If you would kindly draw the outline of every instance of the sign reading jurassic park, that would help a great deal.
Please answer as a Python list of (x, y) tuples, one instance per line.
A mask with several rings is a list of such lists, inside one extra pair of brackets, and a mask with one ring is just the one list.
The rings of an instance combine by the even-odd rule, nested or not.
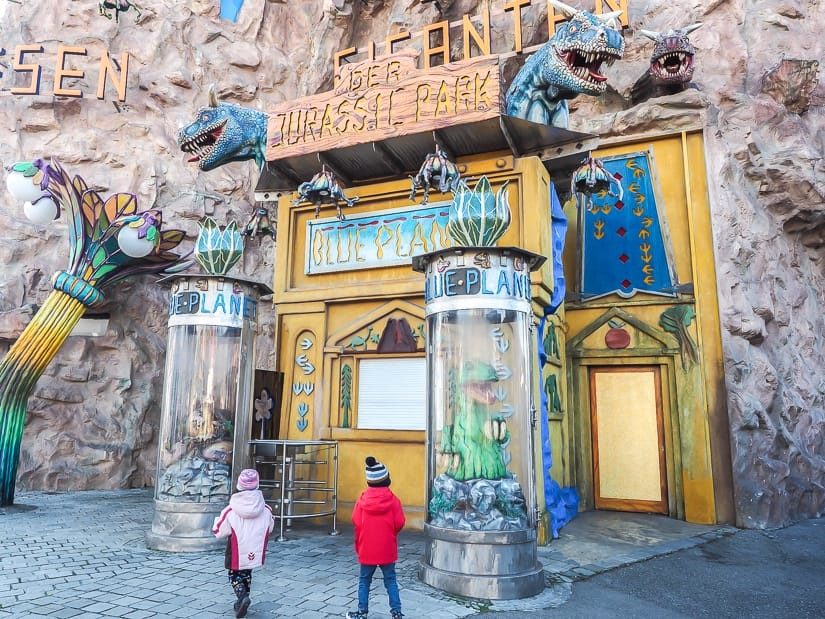
[[(84, 93), (80, 89), (67, 87), (65, 80), (77, 80), (80, 84), (86, 77), (87, 71), (77, 67), (80, 57), (88, 57), (88, 49), (83, 46), (74, 46), (58, 45), (55, 52), (48, 52), (42, 44), (16, 45), (11, 65), (13, 72), (21, 77), (24, 84), (11, 88), (10, 93), (18, 95), (27, 95), (50, 94), (41, 91), (43, 66), (53, 67), (53, 80), (51, 94), (64, 97), (81, 98)], [(105, 48), (100, 54), (97, 64), (97, 84), (96, 97), (101, 100), (105, 99), (106, 85), (108, 77), (117, 94), (118, 100), (122, 102), (126, 101), (126, 90), (129, 62), (129, 54), (123, 51), (119, 64)], [(1, 50), (0, 55), (4, 54), (6, 50)]]
[[(332, 91), (285, 102), (268, 111), (266, 161), (272, 161), (428, 131), (495, 118), (502, 112), (503, 106), (500, 60), (506, 53), (515, 54), (532, 51), (522, 47), (522, 10), (532, 5), (530, 0), (511, 0), (496, 12), (484, 7), (475, 22), (467, 15), (454, 24), (444, 21), (425, 27), (421, 33), (402, 32), (389, 35), (384, 44), (384, 55), (378, 56), (374, 42), (366, 50), (350, 48), (335, 53), (334, 87)], [(500, 57), (492, 47), (491, 15), (503, 15), (512, 13), (513, 50), (502, 50)], [(604, 14), (609, 11), (623, 11), (619, 22), (626, 26), (627, 0), (595, 0), (595, 14)], [(566, 20), (573, 9), (565, 5), (560, 13), (553, 4), (547, 3), (549, 36), (555, 33), (557, 23)], [(462, 29), (462, 46), (455, 51), (450, 39), (452, 29)], [(420, 43), (396, 51), (396, 46), (420, 36)], [(360, 58), (367, 58), (346, 64), (341, 60)]]
[(284, 103), (269, 111), (266, 160), (272, 161), (294, 156), (446, 127), (496, 117), (501, 109), (498, 59), (490, 55), (431, 68), (425, 72), (416, 70), (414, 56), (396, 55), (384, 59), (347, 65), (339, 71), (338, 87), (332, 91)]

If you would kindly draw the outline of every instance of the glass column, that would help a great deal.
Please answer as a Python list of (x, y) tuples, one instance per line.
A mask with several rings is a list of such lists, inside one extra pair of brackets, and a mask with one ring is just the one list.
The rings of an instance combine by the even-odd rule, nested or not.
[(219, 547), (226, 543), (216, 541), (211, 533), (212, 520), (228, 502), (240, 470), (249, 466), (248, 443), (250, 436), (259, 286), (229, 277), (180, 276), (173, 283), (169, 309), (169, 326), (155, 496), (155, 511), (151, 531), (146, 534), (149, 548), (174, 551), (193, 551)]
[(531, 291), (530, 272), (545, 262), (543, 257), (515, 248), (483, 247), (456, 247), (415, 258), (413, 268), (424, 272), (427, 325), (428, 418), (427, 439), (428, 518), (425, 525), (426, 549), (419, 576), (425, 583), (452, 593), (483, 599), (511, 599), (535, 595), (545, 588), (542, 567), (536, 556), (536, 502), (533, 439), (536, 416), (532, 384)]

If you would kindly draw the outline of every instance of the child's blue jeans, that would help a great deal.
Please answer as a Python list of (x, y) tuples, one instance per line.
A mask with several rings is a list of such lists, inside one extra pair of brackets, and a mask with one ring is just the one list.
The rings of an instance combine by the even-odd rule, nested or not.
[(381, 568), (385, 587), (389, 598), (389, 603), (391, 611), (401, 611), (401, 603), (396, 574), (395, 563), (378, 566), (360, 564), (360, 570), (358, 592), (358, 610), (364, 612), (368, 612), (369, 602), (369, 595), (372, 578), (377, 567)]

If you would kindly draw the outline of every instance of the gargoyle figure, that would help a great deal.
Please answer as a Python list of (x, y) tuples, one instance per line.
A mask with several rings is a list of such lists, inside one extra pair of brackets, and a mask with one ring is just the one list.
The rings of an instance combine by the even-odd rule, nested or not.
[(557, 27), (555, 35), (529, 58), (510, 84), (505, 98), (505, 110), (508, 115), (540, 123), (566, 128), (569, 124), (568, 100), (582, 94), (597, 96), (605, 93), (607, 78), (601, 72), (602, 63), (610, 64), (623, 57), (624, 43), (621, 33), (612, 27), (621, 11), (597, 15), (571, 7), (556, 0), (547, 1), (562, 11), (570, 20)]
[(333, 173), (326, 170), (325, 166), (322, 166), (322, 171), (318, 173), (308, 182), (301, 183), (297, 189), (298, 197), (292, 201), (294, 206), (305, 200), (315, 205), (315, 217), (318, 218), (322, 204), (335, 204), (338, 219), (342, 221), (346, 218), (342, 212), (340, 202), (344, 202), (348, 207), (352, 207), (359, 197), (347, 198), (344, 193)]
[(213, 87), (209, 89), (209, 106), (200, 109), (194, 122), (180, 130), (178, 137), (178, 145), (182, 151), (192, 155), (187, 161), (197, 163), (201, 170), (208, 171), (230, 162), (254, 159), (260, 171), (265, 163), (265, 158), (267, 127), (267, 115), (261, 112), (233, 104), (219, 103)]
[(140, 8), (134, 3), (129, 0), (102, 0), (99, 4), (99, 14), (111, 20), (111, 15), (110, 10), (114, 10), (115, 16), (115, 20), (119, 22), (119, 12), (127, 12), (131, 9), (137, 12), (137, 16), (135, 17), (135, 21), (139, 20), (142, 14)]
[(431, 186), (434, 181), (438, 181), (438, 188), (441, 193), (457, 191), (460, 181), (460, 175), (456, 164), (451, 161), (440, 147), (436, 145), (435, 152), (427, 155), (418, 172), (414, 177), (410, 177), (412, 182), (410, 201), (414, 201), (416, 193), (419, 188), (423, 189), (423, 196), (422, 205), (427, 205)]
[(270, 236), (274, 241), (276, 238), (276, 232), (269, 216), (269, 209), (262, 207), (258, 207), (243, 228), (240, 235), (253, 239), (266, 235)]
[(686, 89), (692, 78), (695, 67), (694, 61), (695, 49), (691, 43), (688, 35), (703, 25), (699, 21), (684, 28), (672, 29), (662, 33), (641, 29), (641, 33), (655, 42), (649, 69), (632, 87), (631, 100), (635, 104), (651, 97), (673, 94)]
[[(622, 186), (618, 179), (606, 169), (599, 159), (592, 157), (587, 157), (573, 173), (571, 180), (571, 194), (581, 196), (587, 196), (589, 205), (591, 195), (605, 192), (621, 201), (623, 194)], [(617, 188), (615, 193), (610, 189), (613, 187)]]

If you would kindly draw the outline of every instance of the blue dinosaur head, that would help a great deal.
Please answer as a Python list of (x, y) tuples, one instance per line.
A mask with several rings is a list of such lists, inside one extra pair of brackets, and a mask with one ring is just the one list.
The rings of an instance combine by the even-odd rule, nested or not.
[(624, 50), (624, 40), (620, 32), (614, 28), (617, 12), (600, 15), (595, 15), (589, 12), (576, 10), (555, 0), (551, 0), (551, 4), (561, 9), (570, 20), (557, 27), (555, 35), (548, 43), (551, 57), (545, 69), (549, 73), (545, 77), (547, 81), (562, 90), (566, 90), (576, 93), (598, 96), (606, 92), (607, 78), (601, 72), (602, 63), (610, 65), (617, 60), (622, 58)]
[(684, 28), (672, 29), (665, 32), (657, 32), (640, 29), (641, 33), (655, 42), (654, 50), (651, 57), (650, 66), (650, 74), (656, 82), (667, 84), (686, 84), (691, 81), (695, 69), (694, 60), (695, 49), (689, 38), (689, 34), (702, 26), (700, 21)]
[(177, 140), (180, 150), (191, 155), (188, 162), (197, 162), (199, 169), (208, 171), (230, 162), (254, 159), (260, 169), (265, 163), (267, 116), (262, 112), (233, 104), (219, 103), (210, 89), (210, 105), (202, 108), (198, 111), (196, 120), (179, 131)]

